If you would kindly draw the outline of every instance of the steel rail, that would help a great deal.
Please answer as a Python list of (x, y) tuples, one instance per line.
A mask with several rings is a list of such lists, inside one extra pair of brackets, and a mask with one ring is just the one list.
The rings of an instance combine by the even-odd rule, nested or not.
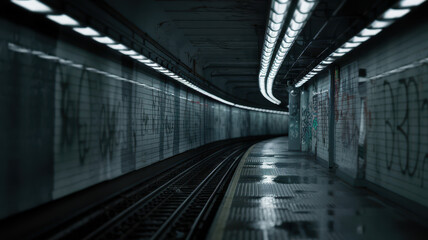
[[(107, 222), (102, 225), (88, 235), (82, 239), (86, 240), (95, 238), (104, 232), (109, 228), (116, 224), (122, 220), (123, 220), (129, 215), (133, 213), (135, 209), (136, 209), (142, 204), (148, 200), (152, 198), (163, 190), (169, 187), (173, 183), (177, 181), (192, 170), (200, 165), (206, 161), (200, 161), (189, 168), (185, 170), (159, 187), (158, 188), (139, 200), (135, 203)], [(210, 155), (205, 158), (207, 159), (219, 153), (215, 152)]]
[(232, 171), (235, 167), (235, 166), (239, 161), (244, 154), (244, 152), (242, 152), (236, 157), (234, 161), (229, 167), (226, 171), (219, 183), (216, 187), (206, 203), (201, 211), (198, 215), (191, 227), (186, 237), (186, 240), (190, 240), (194, 235), (197, 227), (200, 222), (203, 215), (207, 213), (208, 209), (211, 205), (214, 200), (215, 197), (218, 193), (220, 188), (223, 184), (228, 176)]
[(161, 226), (156, 232), (150, 239), (158, 239), (161, 235), (165, 234), (166, 229), (181, 211), (182, 211), (188, 206), (192, 199), (194, 199), (196, 194), (202, 190), (202, 188), (206, 186), (207, 182), (211, 180), (213, 176), (217, 173), (219, 169), (223, 167), (225, 163), (229, 161), (237, 152), (241, 151), (241, 149), (238, 149), (233, 152), (226, 158), (217, 165), (205, 178), (189, 195), (180, 205), (170, 216)]

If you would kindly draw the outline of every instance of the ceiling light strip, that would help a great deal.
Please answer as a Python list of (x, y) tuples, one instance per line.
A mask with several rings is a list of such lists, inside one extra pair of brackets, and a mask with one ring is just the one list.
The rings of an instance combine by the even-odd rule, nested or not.
[(48, 6), (36, 0), (11, 0), (11, 2), (21, 7), (33, 12), (42, 13), (48, 13), (52, 12), (52, 9)]
[(273, 103), (275, 101), (268, 96), (266, 89), (266, 77), (267, 73), (275, 47), (277, 44), (278, 38), (283, 26), (284, 20), (289, 8), (290, 2), (289, 0), (272, 0), (271, 8), (267, 27), (265, 37), (261, 58), (261, 63), (259, 75), (259, 87), (260, 91), (265, 98)]
[[(107, 36), (103, 36), (97, 31), (87, 26), (83, 26), (76, 20), (65, 14), (54, 14), (50, 7), (36, 0), (11, 0), (11, 2), (32, 12), (48, 14), (45, 16), (60, 25), (72, 27), (74, 31), (84, 36), (90, 37), (94, 40), (111, 48), (122, 54), (126, 55), (167, 76), (202, 94), (227, 105), (228, 105), (243, 109), (268, 113), (281, 114), (287, 114), (289, 112), (251, 107), (234, 103), (221, 98), (198, 87), (189, 81), (181, 77), (167, 69), (161, 66), (145, 56), (144, 56)], [(278, 16), (274, 15), (275, 19)]]
[(313, 0), (299, 0), (296, 8), (294, 11), (293, 16), (287, 29), (284, 36), (280, 46), (276, 54), (269, 73), (267, 79), (266, 87), (268, 96), (273, 99), (275, 104), (279, 104), (282, 102), (273, 96), (273, 84), (279, 70), (284, 60), (290, 49), (294, 43), (297, 37), (303, 28), (316, 4), (317, 1)]
[(401, 18), (411, 11), (411, 9), (418, 6), (427, 0), (401, 0), (391, 8), (387, 10), (365, 28), (334, 51), (328, 57), (322, 61), (313, 69), (295, 84), (295, 87), (299, 87), (308, 81), (320, 71), (333, 62), (343, 56), (350, 52), (357, 47), (362, 43), (368, 40), (372, 37), (378, 34), (397, 20)]

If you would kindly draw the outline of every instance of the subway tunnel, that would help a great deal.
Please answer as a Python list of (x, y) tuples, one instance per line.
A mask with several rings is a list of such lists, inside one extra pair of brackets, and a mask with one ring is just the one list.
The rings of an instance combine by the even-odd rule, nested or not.
[(337, 239), (428, 239), (428, 113), (428, 3), (424, 0), (146, 0), (5, 0), (0, 2), (0, 145), (2, 158), (0, 168), (0, 239)]

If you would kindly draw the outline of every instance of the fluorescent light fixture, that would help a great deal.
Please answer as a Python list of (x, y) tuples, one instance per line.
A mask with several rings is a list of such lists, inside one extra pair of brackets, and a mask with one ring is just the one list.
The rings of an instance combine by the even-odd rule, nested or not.
[(289, 1), (276, 1), (274, 0), (272, 9), (277, 13), (284, 14), (287, 8), (287, 4), (285, 4)]
[(369, 37), (374, 36), (383, 30), (381, 29), (374, 29), (366, 28), (362, 30), (359, 34), (364, 37), (368, 37), (367, 36)]
[(118, 50), (125, 50), (128, 48), (122, 44), (108, 44), (107, 46), (113, 49)]
[(367, 37), (355, 36), (349, 41), (356, 43), (361, 43), (366, 41), (371, 37), (365, 36)]
[(297, 31), (301, 28), (304, 23), (299, 23), (293, 20), (291, 20), (290, 24), (290, 28), (293, 30)]
[(272, 21), (271, 21), (268, 26), (268, 28), (274, 31), (279, 31), (281, 28), (281, 23), (276, 23)]
[(399, 6), (403, 8), (406, 7), (413, 7), (418, 6), (426, 1), (424, 0), (402, 0), (399, 2)]
[(138, 53), (136, 51), (132, 50), (120, 50), (119, 52), (123, 54), (131, 56), (134, 55), (138, 55)]
[(275, 31), (268, 28), (267, 30), (267, 34), (272, 37), (276, 37), (274, 38), (278, 37), (279, 31)]
[(153, 61), (149, 59), (142, 59), (144, 60), (140, 60), (138, 61), (145, 64), (152, 63), (153, 63)]
[(147, 59), (147, 58), (141, 55), (131, 55), (130, 57), (137, 60), (142, 60)]
[(292, 43), (291, 42), (283, 41), (281, 45), (280, 50), (284, 50), (285, 51), (281, 51), (285, 54), (286, 52), (286, 48), (287, 50), (290, 46), (291, 48)]
[(94, 40), (100, 43), (107, 44), (112, 44), (116, 42), (109, 37), (93, 37)]
[(355, 42), (347, 42), (342, 46), (345, 48), (354, 48), (360, 45), (362, 43), (358, 42), (354, 43)]
[(78, 26), (79, 24), (76, 20), (72, 18), (65, 14), (60, 14), (62, 15), (47, 15), (47, 18), (61, 25), (66, 26)]
[(270, 18), (273, 22), (278, 23), (280, 23), (283, 17), (282, 15), (284, 14), (278, 14), (274, 12), (270, 15), (272, 16)]
[(299, 31), (291, 29), (291, 27), (290, 27), (286, 34), (291, 38), (293, 38), (294, 41), (294, 39), (297, 35), (299, 32)]
[(100, 34), (95, 30), (89, 27), (74, 27), (73, 30), (85, 36), (99, 36)]
[[(266, 80), (266, 88), (267, 98), (262, 91), (262, 95), (270, 101), (276, 104), (280, 104), (282, 102), (274, 97), (273, 92), (273, 84), (276, 76), (283, 62), (291, 47), (294, 43), (297, 36), (303, 28), (309, 16), (315, 5), (316, 1), (303, 0), (299, 0), (296, 8), (293, 13), (290, 23), (286, 31), (278, 51), (277, 51), (273, 62), (267, 77), (262, 79), (263, 81)], [(263, 85), (265, 83), (260, 83), (260, 77), (259, 79), (259, 85)]]
[(36, 0), (12, 0), (11, 2), (21, 7), (33, 12), (42, 13), (47, 13), (52, 12), (52, 9), (48, 6)]
[(147, 66), (154, 68), (154, 67), (158, 67), (159, 65), (157, 63), (151, 62), (153, 63), (146, 63)]
[(352, 48), (339, 48), (334, 52), (341, 53), (346, 53), (352, 50)]
[[(293, 16), (293, 19), (298, 22), (304, 22), (306, 20), (309, 15), (310, 14), (305, 13), (305, 14), (298, 12)], [(305, 0), (300, 0), (303, 1)]]
[(381, 20), (377, 20), (373, 21), (370, 25), (370, 28), (383, 28), (387, 27), (391, 24), (392, 24), (393, 21)]
[(277, 102), (276, 100), (271, 98), (266, 91), (266, 76), (272, 57), (274, 48), (275, 48), (284, 20), (287, 11), (289, 6), (289, 0), (272, 0), (268, 23), (267, 26), (261, 59), (261, 64), (258, 81), (259, 81), (259, 88), (262, 95), (268, 100), (272, 102)]
[(411, 9), (396, 9), (393, 8), (389, 9), (381, 16), (385, 19), (397, 19), (402, 17), (407, 14), (410, 10)]
[(334, 57), (339, 57), (345, 55), (345, 53), (341, 53), (335, 52), (330, 55)]
[(300, 1), (299, 4), (300, 4), (299, 9), (301, 12), (302, 13), (308, 13), (310, 12), (312, 8), (315, 3), (315, 1), (310, 1), (312, 2), (306, 1)]

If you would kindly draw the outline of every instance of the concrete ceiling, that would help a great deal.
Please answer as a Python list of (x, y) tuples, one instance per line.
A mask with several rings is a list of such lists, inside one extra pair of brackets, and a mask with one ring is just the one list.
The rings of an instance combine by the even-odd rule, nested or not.
[[(279, 107), (264, 99), (258, 89), (258, 73), (260, 65), (260, 57), (270, 5), (270, 1), (262, 0), (225, 0), (221, 1), (207, 0), (147, 0), (143, 1), (135, 0), (105, 0), (104, 2), (143, 31), (209, 82), (212, 87), (222, 91), (233, 99), (242, 100), (249, 105), (274, 109)], [(320, 0), (311, 17), (287, 56), (274, 83), (274, 95), (284, 103), (279, 106), (282, 110), (287, 108), (288, 96), (286, 89), (288, 81), (294, 81), (303, 76), (332, 51), (363, 28), (381, 12), (392, 5), (396, 1), (369, 0)]]

